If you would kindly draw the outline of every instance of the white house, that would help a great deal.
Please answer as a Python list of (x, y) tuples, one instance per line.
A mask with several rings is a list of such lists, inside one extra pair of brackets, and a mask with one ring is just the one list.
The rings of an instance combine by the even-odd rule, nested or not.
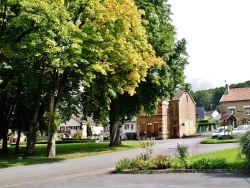
[(69, 120), (69, 121), (60, 124), (60, 133), (66, 133), (70, 135), (70, 137), (74, 135), (75, 134), (77, 130), (82, 130), (83, 138), (87, 138), (87, 126), (88, 124), (91, 128), (93, 135), (98, 135), (104, 131), (104, 127), (101, 125), (97, 125), (91, 117), (88, 117), (87, 120), (83, 120), (81, 115), (75, 116), (77, 115), (72, 115)]
[(134, 117), (131, 121), (125, 122), (120, 129), (120, 133), (121, 139), (136, 139), (137, 137), (137, 122), (136, 124), (137, 120), (136, 119), (138, 118)]
[(205, 113), (206, 120), (208, 118), (210, 118), (212, 120), (220, 119), (217, 117), (220, 115), (218, 111), (216, 110), (212, 110), (214, 111), (209, 111)]

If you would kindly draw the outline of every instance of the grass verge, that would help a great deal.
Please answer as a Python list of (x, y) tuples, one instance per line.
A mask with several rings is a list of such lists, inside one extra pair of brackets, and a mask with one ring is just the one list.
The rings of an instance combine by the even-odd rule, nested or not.
[(221, 139), (215, 138), (217, 139), (210, 138), (206, 138), (200, 142), (202, 143), (200, 144), (212, 144), (227, 143), (238, 143), (240, 142), (239, 138), (225, 139)]
[[(11, 146), (9, 147), (10, 151), (9, 153), (0, 154), (0, 168), (27, 165), (51, 162), (74, 158), (77, 157), (83, 157), (102, 154), (119, 151), (131, 149), (140, 147), (140, 146), (139, 142), (135, 141), (123, 141), (121, 146), (117, 147), (108, 147), (109, 143), (108, 142), (98, 143), (92, 142), (70, 143), (64, 143), (56, 144), (56, 157), (52, 158), (48, 158), (46, 157), (46, 153), (47, 145), (45, 144), (36, 144), (36, 152), (34, 156), (24, 157), (22, 157), (22, 153), (18, 154), (14, 154), (14, 152), (15, 146)], [(20, 146), (20, 150), (24, 152), (26, 144), (21, 144)]]

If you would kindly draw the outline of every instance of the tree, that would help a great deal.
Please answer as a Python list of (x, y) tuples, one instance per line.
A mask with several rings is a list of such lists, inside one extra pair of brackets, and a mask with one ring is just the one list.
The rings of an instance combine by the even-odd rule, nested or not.
[[(101, 25), (98, 17), (92, 22), (99, 26), (98, 31), (92, 34), (92, 35), (100, 33), (103, 40), (100, 47), (103, 51), (103, 56), (100, 57), (100, 62), (105, 62), (102, 66), (106, 66), (105, 71), (103, 67), (102, 73), (96, 75), (96, 77), (90, 87), (85, 87), (82, 94), (83, 112), (84, 116), (92, 116), (96, 120), (105, 121), (109, 116), (111, 136), (111, 141), (110, 146), (119, 144), (119, 128), (120, 120), (116, 118), (115, 113), (119, 109), (117, 97), (125, 93), (129, 95), (133, 95), (135, 89), (142, 80), (144, 80), (149, 68), (155, 65), (159, 65), (163, 62), (161, 60), (155, 57), (152, 47), (148, 44), (145, 30), (141, 22), (141, 16), (142, 12), (138, 10), (133, 1), (126, 0), (117, 2), (113, 1), (112, 5), (105, 3), (103, 5), (109, 14), (105, 17), (106, 23)], [(99, 10), (95, 9), (95, 14), (98, 14)], [(114, 12), (114, 7), (116, 8)]]
[[(6, 44), (3, 48), (2, 56), (8, 60), (13, 70), (19, 70), (23, 87), (21, 92), (25, 93), (25, 99), (30, 102), (28, 105), (30, 116), (26, 155), (30, 155), (34, 153), (34, 148), (36, 139), (35, 136), (40, 122), (43, 118), (44, 111), (48, 111), (47, 116), (49, 139), (47, 157), (55, 156), (54, 121), (58, 106), (68, 88), (79, 87), (79, 80), (79, 76), (83, 77), (82, 71), (84, 62), (82, 59), (81, 48), (82, 38), (79, 27), (73, 24), (70, 15), (67, 11), (62, 1), (52, 1), (47, 0), (41, 1), (35, 0), (27, 1), (19, 1), (11, 2), (10, 6), (13, 11), (13, 18), (9, 20), (8, 26), (5, 33), (2, 38)], [(69, 83), (74, 74), (74, 79), (78, 78), (76, 84)]]
[[(95, 0), (63, 1), (57, 0), (52, 2), (49, 0), (40, 1), (36, 0), (11, 1), (11, 6), (13, 10), (13, 16), (9, 21), (5, 34), (2, 38), (7, 45), (5, 46), (1, 43), (3, 57), (11, 63), (12, 68), (19, 71), (23, 77), (21, 80), (23, 87), (22, 91), (30, 102), (29, 107), (30, 117), (26, 155), (30, 155), (34, 153), (35, 140), (35, 134), (42, 119), (45, 119), (48, 125), (48, 137), (47, 156), (51, 157), (55, 156), (55, 120), (57, 111), (62, 99), (67, 99), (70, 92), (78, 90), (81, 84), (86, 89), (97, 80), (105, 81), (105, 98), (106, 102), (104, 107), (108, 109), (109, 104), (108, 100), (114, 98), (117, 93), (127, 92), (131, 95), (138, 84), (146, 76), (147, 70), (150, 66), (161, 63), (161, 59), (156, 58), (151, 47), (147, 42), (144, 29), (141, 24), (141, 13), (131, 0), (121, 1), (108, 0), (100, 2)], [(28, 73), (24, 72), (29, 69)]]
[(86, 129), (87, 135), (88, 137), (93, 135), (92, 130), (89, 124), (87, 124), (87, 131)]
[[(148, 25), (145, 25), (148, 39), (155, 49), (157, 56), (161, 57), (165, 60), (163, 63), (152, 66), (147, 70), (147, 75), (144, 80), (141, 81), (135, 89), (135, 93), (131, 96), (129, 92), (114, 92), (113, 96), (108, 96), (106, 99), (107, 88), (109, 88), (109, 81), (105, 78), (96, 79), (95, 85), (85, 90), (82, 95), (82, 99), (84, 108), (84, 114), (89, 115), (93, 115), (97, 119), (104, 116), (103, 121), (108, 115), (110, 122), (110, 129), (111, 133), (110, 146), (116, 146), (122, 143), (120, 141), (119, 129), (120, 125), (125, 121), (130, 119), (137, 114), (142, 107), (148, 113), (153, 113), (157, 102), (162, 99), (172, 96), (175, 92), (176, 87), (184, 82), (184, 68), (187, 63), (186, 44), (185, 40), (182, 40), (175, 43), (175, 33), (174, 28), (171, 24), (169, 18), (169, 6), (166, 6), (164, 1), (151, 2), (149, 1), (135, 1), (140, 8), (145, 10), (144, 18)], [(110, 105), (109, 109), (103, 108), (104, 104)], [(120, 77), (125, 78), (120, 73)], [(94, 103), (92, 99), (96, 99)]]

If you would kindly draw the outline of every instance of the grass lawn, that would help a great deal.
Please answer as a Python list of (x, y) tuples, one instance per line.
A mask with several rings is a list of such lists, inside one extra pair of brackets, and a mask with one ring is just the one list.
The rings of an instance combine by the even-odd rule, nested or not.
[(239, 138), (225, 139), (211, 138), (206, 138), (202, 140), (201, 143), (204, 144), (211, 144), (226, 143), (237, 143), (241, 142), (239, 140)]
[[(56, 146), (56, 157), (54, 158), (48, 158), (44, 155), (46, 155), (46, 151), (47, 145), (45, 144), (36, 144), (36, 154), (33, 156), (20, 158), (20, 154), (18, 155), (13, 154), (14, 152), (15, 146), (9, 146), (10, 152), (6, 154), (0, 154), (0, 168), (24, 165), (36, 164), (41, 163), (58, 161), (77, 157), (82, 157), (107, 153), (125, 150), (136, 148), (140, 147), (140, 143), (137, 141), (122, 141), (122, 145), (118, 147), (110, 147), (108, 146), (109, 142), (97, 143), (93, 142), (63, 143), (57, 143)], [(25, 143), (20, 145), (20, 149), (24, 151), (26, 145)]]
[[(61, 142), (56, 144), (56, 158), (49, 158), (45, 157), (47, 144), (36, 144), (36, 155), (25, 158), (20, 159), (20, 155), (14, 155), (14, 146), (9, 147), (11, 153), (5, 154), (0, 154), (0, 168), (16, 166), (25, 165), (36, 164), (41, 163), (58, 161), (78, 157), (82, 157), (107, 153), (137, 148), (140, 147), (140, 143), (137, 141), (122, 141), (122, 146), (118, 147), (109, 147), (107, 142), (100, 143), (90, 142), (66, 143)], [(245, 157), (243, 156), (239, 157), (239, 148), (232, 148), (234, 149), (229, 149), (210, 153), (206, 153), (188, 157), (188, 160), (195, 160), (204, 157), (214, 158), (216, 159), (221, 158), (225, 158), (229, 162), (232, 169), (244, 169), (245, 163)], [(21, 143), (20, 147), (23, 151), (26, 145)], [(217, 139), (211, 139), (214, 140), (219, 140)], [(222, 139), (218, 141), (223, 141)]]
[(221, 159), (222, 158), (226, 159), (227, 162), (230, 163), (230, 168), (233, 169), (245, 169), (246, 161), (246, 160), (245, 156), (241, 155), (240, 152), (239, 148), (231, 148), (233, 149), (229, 149), (213, 152), (200, 154), (198, 155), (190, 156), (186, 159), (193, 161), (191, 160), (195, 160), (203, 158)]

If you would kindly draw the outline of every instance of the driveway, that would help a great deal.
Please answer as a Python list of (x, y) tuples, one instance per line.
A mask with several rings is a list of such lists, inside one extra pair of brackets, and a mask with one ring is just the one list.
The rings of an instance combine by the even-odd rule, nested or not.
[[(200, 187), (198, 188), (215, 186), (222, 187), (250, 187), (250, 177), (245, 175), (226, 173), (192, 173), (152, 174), (111, 174), (110, 172), (114, 169), (114, 165), (117, 161), (119, 159), (126, 157), (135, 157), (141, 153), (141, 148), (130, 150), (89, 157), (79, 158), (52, 163), (41, 164), (26, 166), (0, 169), (0, 188), (5, 187), (16, 187), (20, 188), (39, 187), (39, 188), (54, 187), (66, 188), (71, 187), (99, 187), (103, 188), (122, 187), (136, 187), (140, 186), (145, 187)], [(171, 139), (156, 141), (157, 143), (153, 148), (153, 154), (160, 154), (175, 155), (175, 150), (177, 143), (182, 144), (184, 143), (188, 145), (190, 154), (195, 154), (213, 151), (230, 148), (237, 147), (239, 144), (199, 144), (203, 137), (204, 136), (198, 136), (200, 137), (181, 139)]]

